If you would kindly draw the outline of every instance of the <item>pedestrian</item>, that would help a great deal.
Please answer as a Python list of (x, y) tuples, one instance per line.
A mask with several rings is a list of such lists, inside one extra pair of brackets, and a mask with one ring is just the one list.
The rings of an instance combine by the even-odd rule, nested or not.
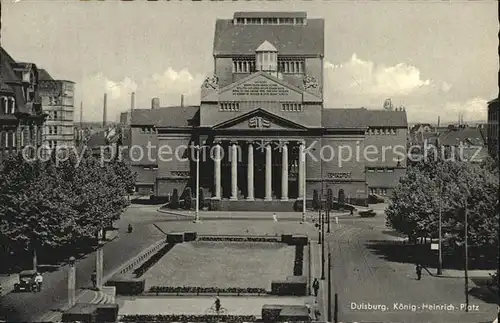
[(97, 281), (96, 283), (97, 278), (97, 275), (96, 270), (94, 270), (91, 275), (91, 280), (94, 290), (97, 286)]
[(422, 272), (422, 266), (419, 264), (417, 264), (416, 269), (417, 280), (421, 280)]
[(273, 213), (273, 220), (274, 222), (278, 222), (277, 216), (276, 213)]
[(43, 277), (38, 271), (35, 275), (34, 281), (36, 285), (36, 289), (39, 293), (41, 290), (43, 281)]
[(319, 281), (315, 278), (312, 285), (314, 292), (315, 297), (319, 296), (318, 295), (319, 287)]

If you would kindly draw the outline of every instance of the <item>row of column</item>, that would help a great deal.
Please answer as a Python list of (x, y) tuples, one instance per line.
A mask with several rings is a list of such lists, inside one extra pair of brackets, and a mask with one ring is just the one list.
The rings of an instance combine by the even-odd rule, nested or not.
[[(266, 153), (265, 176), (265, 200), (269, 201), (272, 200), (272, 147), (269, 143), (265, 149)], [(231, 143), (231, 195), (230, 200), (238, 200), (237, 174), (238, 148), (236, 143)], [(248, 195), (246, 199), (251, 201), (254, 200), (254, 158), (253, 143), (248, 143), (248, 160), (247, 175)], [(218, 142), (215, 145), (214, 171), (215, 189), (215, 198), (221, 199), (221, 155), (220, 153), (222, 148)], [(288, 201), (288, 146), (285, 142), (282, 147), (282, 189), (281, 200)], [(300, 143), (298, 182), (299, 180), (298, 191), (299, 198), (303, 196), (305, 189), (305, 166), (304, 143)]]

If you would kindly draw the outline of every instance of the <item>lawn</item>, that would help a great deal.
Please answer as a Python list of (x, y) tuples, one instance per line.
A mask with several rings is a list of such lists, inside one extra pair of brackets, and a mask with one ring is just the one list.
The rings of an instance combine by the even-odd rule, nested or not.
[(192, 286), (225, 288), (230, 287), (249, 287), (270, 289), (271, 280), (283, 279), (287, 276), (293, 275), (293, 271), (295, 251), (294, 247), (279, 243), (213, 242), (196, 241), (177, 245), (144, 274), (146, 281), (146, 291), (152, 286)]

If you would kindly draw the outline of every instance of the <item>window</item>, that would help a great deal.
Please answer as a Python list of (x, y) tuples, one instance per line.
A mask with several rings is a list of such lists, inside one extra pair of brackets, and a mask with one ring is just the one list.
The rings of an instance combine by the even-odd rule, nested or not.
[(20, 137), (20, 146), (23, 147), (24, 145), (24, 128), (21, 128)]
[(304, 24), (304, 18), (296, 18), (296, 24)]
[(53, 119), (57, 120), (58, 116), (57, 111), (54, 111), (53, 114)]
[(7, 98), (5, 97), (0, 97), (0, 105), (1, 109), (4, 114), (8, 114), (7, 102)]
[(15, 131), (13, 131), (11, 136), (12, 140), (12, 147), (16, 147), (16, 135)]
[(51, 136), (52, 132), (52, 126), (48, 126), (48, 132)]
[(387, 169), (388, 174), (389, 173), (393, 173), (395, 171), (392, 169)]
[(298, 103), (282, 103), (282, 111), (290, 112), (293, 111), (302, 111), (302, 104)]
[(222, 111), (239, 111), (239, 103), (237, 102), (220, 102), (219, 105), (219, 110)]
[(289, 74), (300, 74), (304, 73), (305, 70), (304, 65), (305, 65), (303, 60), (291, 60), (283, 59), (278, 61), (278, 71), (282, 73)]
[(56, 126), (54, 126), (54, 134), (57, 135), (58, 133), (58, 127)]
[(14, 98), (10, 98), (9, 100), (10, 104), (10, 113), (13, 114), (15, 113), (15, 100)]
[(233, 60), (233, 73), (251, 73), (255, 71), (255, 60), (235, 60), (237, 59)]
[(377, 168), (377, 173), (383, 173), (384, 171), (384, 169), (380, 168), (378, 170)]
[(376, 170), (372, 168), (368, 168), (367, 171), (370, 173), (372, 173)]
[(390, 129), (390, 131), (391, 135), (395, 135), (396, 133), (395, 129)]

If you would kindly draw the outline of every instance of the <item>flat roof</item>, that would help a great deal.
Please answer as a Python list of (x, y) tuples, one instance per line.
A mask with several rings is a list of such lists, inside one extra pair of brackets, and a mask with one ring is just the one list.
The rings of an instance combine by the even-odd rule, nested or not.
[(255, 11), (257, 12), (235, 12), (234, 14), (234, 18), (307, 18), (307, 13), (305, 12), (261, 12)]

